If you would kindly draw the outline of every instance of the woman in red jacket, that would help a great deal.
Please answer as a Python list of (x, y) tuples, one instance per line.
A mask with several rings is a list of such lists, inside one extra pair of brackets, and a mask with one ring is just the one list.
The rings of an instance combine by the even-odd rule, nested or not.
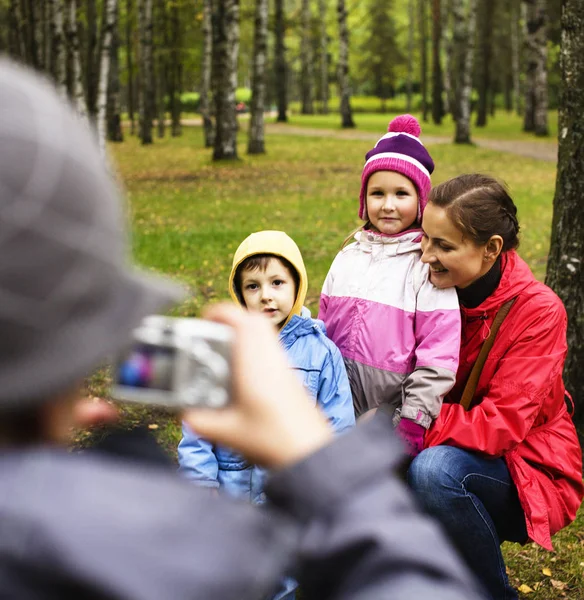
[[(423, 503), (443, 524), (492, 599), (515, 599), (518, 594), (508, 581), (499, 543), (506, 540), (524, 543), (530, 539), (551, 551), (551, 536), (574, 519), (583, 496), (581, 451), (574, 425), (567, 410), (562, 373), (566, 352), (566, 312), (560, 300), (547, 286), (535, 280), (527, 264), (516, 254), (518, 226), (515, 206), (503, 185), (490, 177), (474, 174), (458, 176), (433, 189), (424, 216), (423, 261), (430, 264), (432, 284), (440, 288), (456, 286), (462, 310), (462, 340), (456, 385), (445, 400), (440, 415), (426, 435), (425, 450), (412, 462), (407, 479)], [(462, 393), (483, 343), (501, 306), (514, 298), (514, 303), (498, 331), (481, 373), (468, 411), (460, 403)]]

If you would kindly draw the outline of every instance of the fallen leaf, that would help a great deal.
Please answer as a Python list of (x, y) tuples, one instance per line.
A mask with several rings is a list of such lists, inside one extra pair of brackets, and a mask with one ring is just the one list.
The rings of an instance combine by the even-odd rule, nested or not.
[(567, 586), (565, 582), (557, 580), (551, 579), (550, 580), (552, 586), (556, 589), (560, 590), (564, 590)]
[(159, 428), (159, 425), (157, 424), (149, 424), (148, 427), (151, 430), (155, 430)]
[(521, 593), (526, 594), (533, 593), (534, 591), (531, 587), (526, 584), (523, 584), (519, 586), (518, 589)]
[(542, 573), (547, 576), (550, 577), (552, 576), (552, 573), (550, 569), (546, 567), (542, 569)]

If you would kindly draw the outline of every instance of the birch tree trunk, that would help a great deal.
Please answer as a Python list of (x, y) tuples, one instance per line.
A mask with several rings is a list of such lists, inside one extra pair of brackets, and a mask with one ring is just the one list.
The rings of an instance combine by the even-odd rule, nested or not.
[(512, 0), (511, 5), (510, 33), (511, 45), (511, 61), (513, 88), (513, 102), (516, 114), (522, 115), (522, 102), (520, 80), (520, 50), (521, 46), (520, 41), (520, 8), (521, 0)]
[(443, 103), (444, 114), (453, 113), (454, 107), (452, 81), (453, 47), (452, 34), (450, 26), (452, 20), (451, 16), (452, 8), (452, 0), (446, 0), (442, 2), (442, 33), (443, 37), (442, 44), (445, 50), (445, 61), (443, 73), (444, 105)]
[(302, 35), (300, 52), (301, 56), (301, 114), (314, 114), (313, 99), (313, 86), (314, 82), (311, 25), (311, 21), (310, 0), (302, 0)]
[(116, 142), (123, 142), (123, 134), (121, 124), (121, 103), (120, 99), (121, 87), (119, 75), (119, 47), (120, 43), (118, 30), (119, 12), (118, 0), (114, 0), (116, 4), (112, 29), (110, 48), (109, 54), (110, 58), (109, 65), (110, 63), (107, 90), (106, 118), (107, 128), (107, 139)]
[(442, 35), (441, 0), (432, 0), (432, 52), (433, 56), (432, 73), (432, 117), (435, 124), (440, 125), (442, 121), (443, 111), (442, 92), (443, 84), (443, 80), (441, 64), (441, 45)]
[(347, 13), (345, 0), (338, 0), (337, 7), (337, 16), (339, 31), (339, 46), (338, 75), (340, 103), (341, 124), (343, 128), (351, 128), (355, 126), (352, 116), (350, 101), (349, 62), (348, 58), (349, 54), (349, 36), (347, 24)]
[(63, 97), (67, 97), (66, 78), (66, 56), (64, 40), (64, 9), (63, 0), (50, 0), (52, 4), (52, 25), (51, 29), (53, 65), (53, 76), (56, 83), (57, 90)]
[(139, 72), (140, 80), (140, 137), (143, 145), (149, 144), (153, 143), (152, 132), (153, 106), (152, 97), (153, 93), (152, 70), (152, 31), (153, 27), (152, 20), (152, 0), (139, 0), (140, 56)]
[(68, 22), (68, 43), (71, 50), (72, 60), (72, 99), (77, 111), (81, 118), (87, 118), (87, 108), (83, 83), (83, 76), (81, 63), (77, 22), (77, 0), (68, 0), (68, 11), (69, 15)]
[(493, 17), (495, 8), (496, 0), (481, 0), (480, 12), (481, 18), (479, 33), (479, 50), (477, 54), (480, 58), (479, 67), (480, 65), (478, 80), (478, 91), (479, 95), (478, 102), (476, 124), (477, 127), (484, 127), (487, 123), (488, 105), (489, 95), (491, 91), (491, 65), (493, 38)]
[(31, 65), (36, 69), (42, 69), (41, 58), (41, 51), (42, 43), (41, 30), (42, 22), (43, 0), (28, 0), (28, 36), (29, 60)]
[(427, 50), (428, 43), (427, 34), (427, 23), (426, 0), (418, 0), (419, 37), (420, 51), (420, 82), (422, 102), (422, 120), (427, 123), (428, 119), (427, 80), (427, 65), (428, 61)]
[(558, 164), (554, 205), (551, 245), (548, 260), (546, 282), (558, 295), (564, 303), (568, 317), (568, 353), (564, 371), (564, 378), (567, 390), (572, 394), (576, 409), (574, 419), (580, 435), (584, 435), (584, 213), (584, 114), (584, 15), (580, 0), (562, 0), (561, 32), (561, 60), (562, 82), (559, 105), (559, 143)]
[(104, 8), (104, 13), (102, 41), (100, 56), (100, 64), (96, 104), (98, 141), (102, 156), (105, 156), (106, 150), (107, 124), (106, 116), (107, 106), (107, 96), (110, 67), (110, 59), (112, 39), (117, 20), (117, 9), (118, 5), (117, 0), (105, 0)]
[(164, 138), (165, 134), (165, 127), (166, 109), (165, 104), (167, 63), (165, 52), (169, 45), (170, 41), (167, 34), (166, 11), (165, 0), (158, 0), (156, 20), (157, 28), (159, 32), (157, 41), (154, 46), (157, 48), (156, 65), (156, 96), (157, 118), (157, 133), (159, 138)]
[(214, 146), (214, 129), (210, 114), (209, 95), (211, 82), (213, 38), (212, 29), (212, 0), (204, 0), (203, 7), (203, 47), (202, 80), (200, 94), (200, 111), (203, 119), (205, 142), (205, 147), (209, 148)]
[(407, 68), (406, 99), (406, 112), (411, 114), (412, 110), (413, 73), (413, 57), (414, 49), (415, 19), (414, 0), (408, 0), (408, 45)]
[(453, 39), (455, 58), (455, 70), (457, 81), (455, 92), (455, 116), (456, 126), (454, 143), (471, 144), (470, 129), (470, 118), (472, 83), (472, 73), (474, 54), (474, 45), (476, 25), (477, 0), (470, 0), (468, 4), (468, 13), (465, 9), (465, 0), (453, 0), (452, 4), (453, 10)]
[(52, 56), (51, 24), (52, 22), (52, 6), (50, 0), (43, 0), (43, 46), (42, 50), (44, 70), (47, 74), (51, 74)]
[(135, 95), (134, 80), (132, 31), (133, 23), (133, 4), (132, 0), (126, 0), (126, 15), (125, 30), (126, 52), (126, 65), (128, 82), (127, 83), (127, 95), (128, 115), (130, 122), (130, 134), (135, 136), (135, 118), (134, 114), (135, 108)]
[(536, 0), (536, 16), (539, 24), (536, 35), (537, 61), (537, 65), (535, 73), (535, 80), (534, 95), (535, 99), (534, 122), (534, 127), (536, 136), (549, 136), (548, 121), (548, 96), (547, 73), (547, 21), (546, 0)]
[(235, 95), (237, 83), (237, 62), (239, 47), (239, 0), (215, 0), (213, 4), (213, 42), (212, 81), (213, 95), (215, 106), (216, 128), (213, 157), (214, 160), (231, 159), (237, 159), (237, 124)]
[(11, 55), (14, 57), (24, 61), (26, 57), (25, 37), (24, 28), (25, 24), (23, 14), (22, 16), (19, 0), (10, 0), (8, 16), (9, 18), (10, 35), (9, 44)]
[[(171, 103), (171, 137), (177, 137), (182, 134), (181, 123), (181, 113), (182, 67), (181, 34), (179, 8), (178, 2), (174, 2), (171, 8), (172, 49), (171, 54), (172, 65), (170, 70), (171, 76), (170, 80), (172, 88), (169, 92)], [(208, 95), (209, 84), (207, 84), (207, 99)], [(208, 42), (212, 45), (212, 39)]]
[(547, 45), (546, 22), (546, 0), (524, 0), (526, 16), (525, 21), (526, 32), (525, 37), (526, 68), (524, 131), (533, 131), (540, 136), (545, 136), (549, 134), (547, 123)]
[(320, 69), (320, 83), (321, 107), (321, 114), (328, 114), (329, 111), (328, 106), (328, 42), (326, 26), (326, 13), (327, 11), (326, 0), (319, 0), (319, 15), (321, 27), (320, 32), (320, 50), (321, 54)]
[(98, 46), (97, 27), (97, 13), (96, 0), (86, 0), (86, 16), (87, 22), (85, 71), (86, 79), (86, 96), (88, 113), (93, 121), (96, 117), (96, 112), (97, 92), (99, 80), (99, 62), (96, 58)]
[(287, 122), (287, 72), (285, 38), (285, 28), (284, 0), (275, 0), (275, 77), (275, 82), (278, 113), (277, 122)]
[(268, 32), (268, 0), (256, 0), (255, 25), (252, 76), (251, 114), (249, 130), (248, 149), (248, 154), (259, 154), (265, 152), (264, 135), (264, 115), (266, 87), (267, 36)]

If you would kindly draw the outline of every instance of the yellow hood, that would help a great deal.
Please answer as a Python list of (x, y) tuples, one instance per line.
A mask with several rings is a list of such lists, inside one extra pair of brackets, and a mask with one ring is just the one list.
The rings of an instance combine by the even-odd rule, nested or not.
[(232, 267), (229, 279), (229, 291), (233, 300), (239, 304), (243, 304), (239, 291), (235, 287), (234, 278), (238, 267), (244, 260), (251, 256), (261, 254), (271, 254), (282, 257), (289, 261), (297, 271), (299, 278), (299, 284), (295, 302), (290, 313), (282, 326), (283, 328), (294, 315), (300, 315), (307, 293), (308, 279), (301, 253), (296, 243), (286, 233), (279, 231), (267, 230), (254, 233), (247, 237), (240, 245), (234, 255)]

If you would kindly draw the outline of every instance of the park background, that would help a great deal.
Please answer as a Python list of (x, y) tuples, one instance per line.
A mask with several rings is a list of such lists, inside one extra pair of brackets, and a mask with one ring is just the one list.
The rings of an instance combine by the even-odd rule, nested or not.
[[(520, 253), (540, 280), (549, 276), (554, 214), (556, 210), (555, 238), (559, 238), (558, 210), (571, 201), (558, 170), (558, 117), (565, 123), (571, 107), (566, 90), (583, 79), (567, 81), (567, 57), (562, 65), (562, 31), (568, 22), (584, 36), (584, 12), (577, 0), (81, 0), (0, 0), (0, 50), (48, 74), (81, 115), (94, 125), (107, 161), (126, 193), (134, 260), (142, 267), (167, 274), (189, 287), (191, 297), (171, 314), (197, 317), (205, 304), (228, 298), (227, 281), (234, 249), (249, 233), (262, 229), (284, 229), (301, 247), (309, 275), (308, 307), (316, 314), (321, 285), (331, 262), (347, 234), (360, 224), (357, 216), (360, 175), (364, 157), (395, 115), (409, 111), (422, 124), (422, 138), (435, 161), (434, 185), (463, 172), (480, 171), (505, 180), (518, 207), (521, 230)], [(584, 515), (554, 538), (555, 554), (532, 545), (504, 545), (511, 580), (525, 599), (584, 598)], [(173, 454), (181, 432), (175, 417), (165, 411), (122, 406), (125, 425), (147, 425)], [(88, 395), (108, 397), (109, 371), (102, 368), (88, 382)], [(100, 433), (78, 432), (76, 442), (83, 447)], [(574, 298), (582, 306), (582, 291), (576, 282)], [(584, 405), (580, 372), (577, 403)], [(584, 178), (582, 159), (575, 180)], [(582, 283), (582, 267), (572, 278)], [(583, 224), (572, 218), (573, 229)]]

